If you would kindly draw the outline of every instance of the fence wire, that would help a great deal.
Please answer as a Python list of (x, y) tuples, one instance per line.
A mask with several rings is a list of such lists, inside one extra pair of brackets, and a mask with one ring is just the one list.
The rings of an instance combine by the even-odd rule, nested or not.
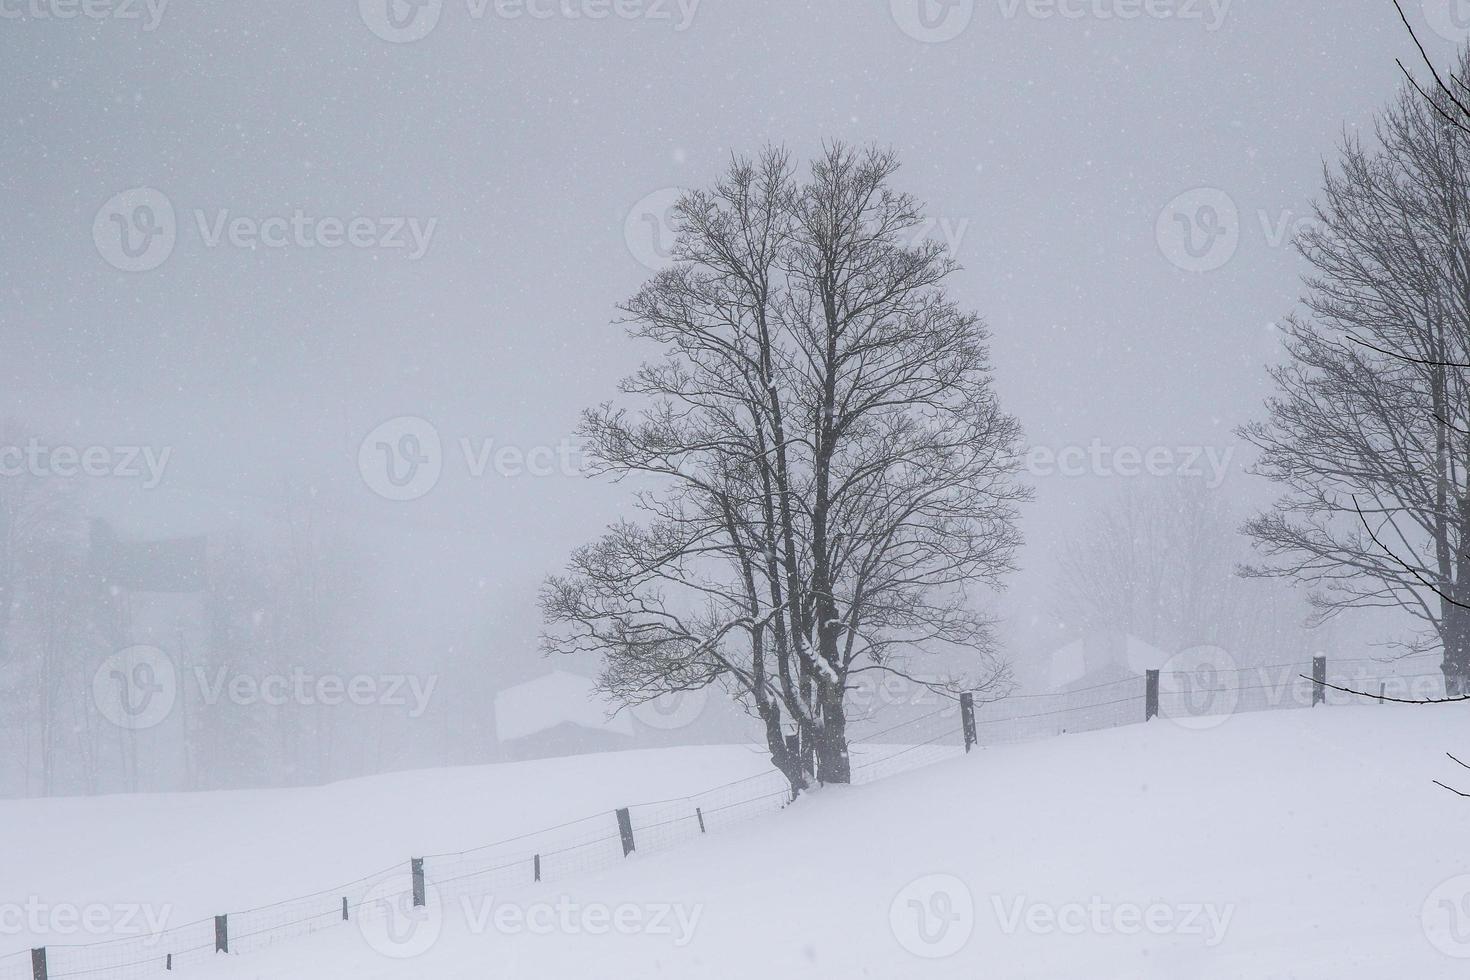
[[(265, 946), (347, 924), (385, 917), (419, 901), (441, 908), (527, 886), (571, 878), (618, 865), (628, 857), (620, 819), (606, 812), (457, 853), (423, 855), (418, 882), (411, 861), (318, 893), (227, 915), (227, 953), (243, 955)], [(1363, 706), (1391, 698), (1424, 700), (1444, 697), (1443, 679), (1430, 654), (1390, 661), (1365, 659), (1328, 661), (1324, 688), (1319, 693), (1311, 662), (1234, 668), (1203, 663), (1191, 669), (1159, 671), (1156, 709), (1162, 718), (1202, 724), (1242, 712), (1311, 708), (1316, 703)], [(1146, 678), (1132, 676), (1055, 693), (1011, 696), (999, 701), (975, 703), (975, 745), (981, 749), (1145, 722), (1149, 706)], [(852, 783), (866, 784), (963, 755), (968, 751), (959, 700), (936, 694), (931, 701), (849, 721), (849, 759)], [(627, 822), (634, 854), (658, 853), (784, 808), (793, 800), (786, 778), (774, 769), (690, 796), (627, 807)], [(154, 934), (73, 945), (46, 947), (46, 978), (159, 978), (209, 962), (217, 955), (216, 920), (209, 918)], [(0, 957), (0, 980), (36, 980), (30, 951)]]

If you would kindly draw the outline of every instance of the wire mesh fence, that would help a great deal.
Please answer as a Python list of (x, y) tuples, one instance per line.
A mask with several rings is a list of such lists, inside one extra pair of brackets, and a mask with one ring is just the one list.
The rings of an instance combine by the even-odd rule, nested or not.
[[(218, 953), (245, 954), (265, 946), (347, 924), (380, 921), (407, 907), (447, 908), (456, 903), (615, 867), (631, 855), (669, 850), (790, 805), (793, 796), (785, 776), (774, 769), (686, 797), (629, 806), (456, 853), (429, 854), (322, 892), (186, 924), (153, 934), (19, 952), (0, 958), (0, 980), (160, 977), (210, 962)], [(1000, 746), (1140, 723), (1157, 717), (1196, 727), (1215, 725), (1238, 713), (1443, 698), (1444, 682), (1430, 654), (1389, 662), (1361, 659), (1243, 667), (1207, 654), (1162, 669), (1045, 694), (1021, 694), (989, 702), (935, 695), (932, 701), (857, 719), (848, 730), (851, 782), (862, 785), (960, 756), (976, 747)]]

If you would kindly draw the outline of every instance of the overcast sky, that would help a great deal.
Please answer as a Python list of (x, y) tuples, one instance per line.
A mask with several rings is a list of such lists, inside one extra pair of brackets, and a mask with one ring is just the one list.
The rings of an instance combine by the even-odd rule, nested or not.
[[(708, 184), (736, 152), (780, 141), (804, 158), (827, 139), (891, 144), (906, 163), (899, 182), (924, 200), (965, 269), (952, 288), (992, 324), (999, 389), (1038, 447), (1131, 447), (1185, 464), (1193, 447), (1232, 452), (1234, 426), (1258, 414), (1279, 342), (1271, 324), (1294, 308), (1301, 268), (1288, 243), (1344, 130), (1365, 125), (1399, 82), (1393, 58), (1413, 53), (1389, 0), (980, 0), (916, 12), (907, 1), (571, 0), (479, 9), (469, 0), (416, 7), (380, 0), (104, 2), (70, 20), (53, 0), (0, 0), (0, 203), (0, 408), (65, 441), (171, 450), (159, 487), (119, 478), (104, 496), (127, 533), (213, 531), (264, 503), (287, 480), (312, 486), (369, 544), (388, 641), (428, 650), (490, 622), (505, 657), (530, 654), (540, 622), (532, 601), (538, 581), (626, 505), (626, 491), (560, 476), (473, 476), (460, 446), (557, 447), (584, 406), (607, 397), (643, 354), (612, 320), (657, 260), (651, 237), (670, 188)], [(1029, 542), (1009, 606), (1021, 644), (1045, 602), (1055, 549), (1123, 478), (1042, 476), (1024, 525)], [(399, 416), (427, 420), (441, 441), (438, 482), (415, 500), (388, 501), (359, 467), (364, 439)], [(1452, 0), (1409, 1), (1438, 52), (1450, 51)], [(1224, 485), (1243, 499), (1263, 494), (1235, 454)], [(369, 442), (408, 450), (402, 424)], [(119, 219), (141, 252), (120, 249)]]

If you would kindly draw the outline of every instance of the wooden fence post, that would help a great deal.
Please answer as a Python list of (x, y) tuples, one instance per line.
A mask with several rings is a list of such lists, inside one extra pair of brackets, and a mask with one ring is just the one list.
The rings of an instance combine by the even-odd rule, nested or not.
[(627, 807), (616, 811), (623, 851), (625, 858), (635, 850), (634, 838), (631, 823), (630, 811)]
[(426, 894), (424, 874), (424, 858), (411, 858), (411, 865), (413, 906), (417, 908), (426, 907)]
[(33, 980), (48, 980), (47, 962), (46, 951), (45, 947), (32, 948), (31, 955), (33, 976)]
[(215, 929), (215, 953), (228, 953), (229, 949), (228, 936), (228, 915), (216, 915), (214, 919)]
[(1325, 694), (1326, 690), (1325, 685), (1327, 677), (1327, 658), (1323, 656), (1313, 657), (1313, 688), (1312, 707), (1326, 702)]
[(1146, 713), (1145, 721), (1150, 721), (1159, 715), (1159, 690), (1160, 670), (1147, 670), (1146, 675)]
[(342, 903), (341, 912), (343, 921), (349, 921), (349, 906), (347, 897), (342, 897)]
[(696, 815), (701, 834), (707, 833), (701, 807), (696, 807)]
[(974, 706), (973, 693), (966, 692), (961, 695), (960, 701), (962, 720), (962, 726), (965, 750), (967, 755), (978, 742)]
[(537, 853), (533, 858), (533, 879), (536, 883), (541, 881), (541, 856)]

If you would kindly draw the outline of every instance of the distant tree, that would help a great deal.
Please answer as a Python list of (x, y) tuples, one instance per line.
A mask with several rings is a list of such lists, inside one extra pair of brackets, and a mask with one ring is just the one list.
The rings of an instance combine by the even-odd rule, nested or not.
[[(798, 182), (786, 152), (770, 148), (755, 161), (737, 160), (716, 188), (688, 194), (675, 209), (675, 263), (652, 279), (625, 307), (633, 336), (663, 348), (663, 359), (646, 365), (621, 385), (634, 407), (601, 406), (585, 413), (581, 431), (596, 472), (636, 483), (644, 523), (624, 522), (573, 554), (568, 574), (548, 579), (542, 595), (550, 651), (601, 653), (604, 688), (626, 704), (722, 683), (761, 720), (773, 761), (797, 791), (807, 784), (809, 751), (824, 783), (850, 780), (845, 704), (851, 676), (868, 670), (909, 676), (905, 663), (922, 651), (956, 647), (970, 651), (970, 675), (929, 684), (995, 693), (1004, 687), (1006, 669), (993, 654), (987, 620), (974, 609), (976, 587), (998, 587), (1019, 542), (1014, 506), (1027, 495), (1016, 483), (1018, 427), (1001, 409), (991, 383), (984, 326), (950, 299), (942, 284), (958, 268), (938, 244), (912, 242), (923, 215), (915, 200), (890, 186), (898, 164), (892, 153), (832, 146), (812, 164), (809, 179)], [(797, 734), (796, 752), (787, 747), (787, 728)]]
[(1164, 651), (1175, 652), (1201, 645), (1218, 646), (1239, 657), (1274, 663), (1277, 657), (1302, 657), (1310, 635), (1301, 625), (1306, 606), (1297, 590), (1239, 577), (1238, 566), (1249, 559), (1250, 545), (1238, 533), (1241, 515), (1231, 507), (1226, 494), (1199, 481), (1176, 479), (1127, 484), (1115, 498), (1100, 507), (1082, 532), (1069, 541), (1061, 554), (1057, 612), (1070, 627), (1135, 636)]
[(1300, 238), (1299, 249), (1313, 270), (1307, 278), (1306, 314), (1286, 321), (1288, 363), (1272, 371), (1279, 392), (1267, 403), (1269, 418), (1241, 430), (1261, 452), (1258, 470), (1285, 490), (1277, 508), (1246, 525), (1263, 557), (1253, 574), (1288, 577), (1309, 584), (1319, 620), (1351, 607), (1403, 608), (1423, 624), (1413, 647), (1440, 647), (1446, 688), (1451, 697), (1470, 693), (1470, 456), (1470, 289), (1470, 133), (1449, 119), (1441, 97), (1406, 90), (1379, 117), (1373, 149), (1349, 137), (1338, 170), (1328, 171), (1315, 227)]

